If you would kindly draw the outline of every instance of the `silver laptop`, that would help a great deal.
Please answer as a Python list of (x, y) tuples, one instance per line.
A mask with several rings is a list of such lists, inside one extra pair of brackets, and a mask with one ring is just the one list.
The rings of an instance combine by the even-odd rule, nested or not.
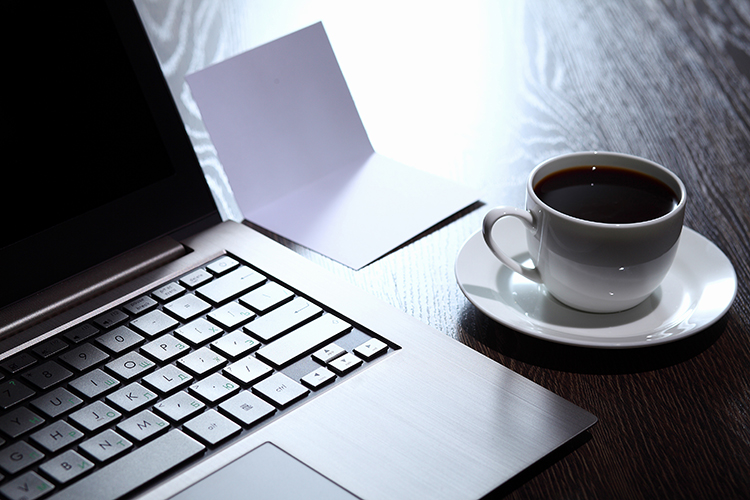
[(128, 1), (110, 1), (92, 5), (62, 4), (8, 14), (36, 38), (29, 50), (10, 57), (12, 87), (5, 119), (14, 125), (8, 142), (4, 185), (0, 327), (0, 496), (10, 499), (220, 498), (473, 499), (489, 494), (596, 423), (594, 416), (457, 342), (344, 283), (275, 242), (241, 224), (222, 222), (136, 11)]

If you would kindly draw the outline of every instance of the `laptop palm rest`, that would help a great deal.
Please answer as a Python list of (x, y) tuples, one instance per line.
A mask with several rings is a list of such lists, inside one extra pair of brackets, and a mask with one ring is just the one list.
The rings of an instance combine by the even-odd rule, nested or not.
[(359, 498), (353, 495), (303, 463), (280, 449), (268, 441), (175, 496), (172, 500), (204, 500), (208, 498), (220, 498), (264, 500), (287, 500), (305, 498), (317, 498), (333, 500), (355, 500)]

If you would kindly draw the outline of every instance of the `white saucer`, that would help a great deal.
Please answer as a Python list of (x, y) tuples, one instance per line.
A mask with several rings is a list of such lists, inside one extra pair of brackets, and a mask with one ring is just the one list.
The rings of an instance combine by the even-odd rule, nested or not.
[[(587, 313), (567, 307), (549, 295), (544, 287), (521, 277), (499, 262), (486, 246), (480, 231), (470, 237), (459, 252), (455, 266), (456, 278), (461, 289), (471, 303), (488, 316), (501, 324), (524, 333), (547, 340), (572, 345), (603, 348), (625, 348), (654, 345), (677, 340), (701, 331), (720, 319), (732, 304), (737, 290), (736, 274), (729, 260), (713, 243), (689, 228), (684, 228), (675, 261), (664, 281), (649, 299), (632, 309), (623, 312), (608, 314)], [(526, 245), (525, 229), (516, 220), (500, 220), (495, 227), (496, 234), (505, 234), (502, 247), (516, 260), (526, 265), (531, 265)]]

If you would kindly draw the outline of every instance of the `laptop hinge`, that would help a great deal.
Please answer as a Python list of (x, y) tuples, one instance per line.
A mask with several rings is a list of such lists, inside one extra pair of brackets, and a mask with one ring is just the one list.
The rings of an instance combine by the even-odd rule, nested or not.
[(174, 239), (167, 237), (149, 243), (123, 254), (14, 304), (0, 311), (0, 339), (13, 335), (114, 288), (186, 254), (186, 248)]

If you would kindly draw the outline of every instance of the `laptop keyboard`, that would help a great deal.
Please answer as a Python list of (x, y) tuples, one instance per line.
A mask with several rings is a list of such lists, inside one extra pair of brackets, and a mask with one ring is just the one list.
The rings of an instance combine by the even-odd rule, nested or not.
[(395, 347), (356, 328), (342, 318), (230, 256), (223, 256), (143, 295), (7, 359), (0, 363), (0, 495), (8, 500), (33, 499), (55, 494), (63, 498), (118, 498), (167, 473), (177, 473), (183, 465), (214, 452), (315, 395), (317, 390), (334, 384)]

